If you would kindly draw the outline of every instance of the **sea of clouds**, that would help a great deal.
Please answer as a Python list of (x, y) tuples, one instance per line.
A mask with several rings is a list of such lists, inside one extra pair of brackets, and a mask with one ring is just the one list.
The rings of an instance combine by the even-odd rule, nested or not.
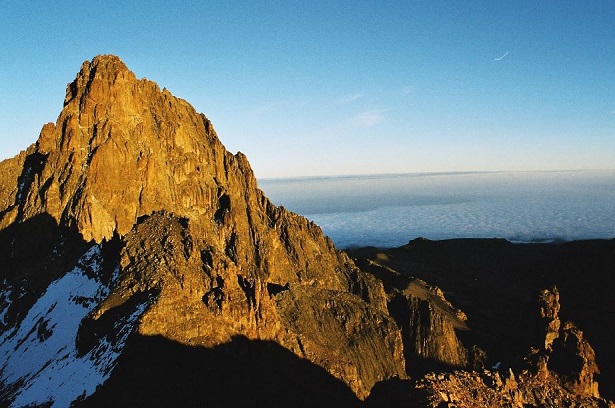
[(559, 172), (439, 173), (280, 179), (259, 179), (259, 185), (273, 202), (310, 219), (320, 226), (339, 248), (366, 246), (387, 247), (400, 246), (417, 237), (424, 237), (432, 240), (455, 238), (503, 238), (516, 242), (542, 242), (615, 238), (615, 171), (567, 171)]

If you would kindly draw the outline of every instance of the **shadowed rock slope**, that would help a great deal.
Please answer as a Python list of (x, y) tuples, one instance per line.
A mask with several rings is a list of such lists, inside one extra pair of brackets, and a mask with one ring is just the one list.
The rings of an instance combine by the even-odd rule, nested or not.
[[(469, 347), (468, 358), (469, 367), (464, 370), (426, 367), (428, 372), (411, 381), (393, 382), (374, 388), (369, 400), (375, 406), (383, 405), (392, 394), (413, 395), (414, 406), (501, 407), (611, 407), (613, 396), (613, 350), (608, 328), (614, 317), (612, 294), (615, 282), (612, 277), (615, 266), (615, 240), (582, 241), (556, 244), (515, 244), (499, 239), (462, 239), (438, 241), (416, 239), (401, 247), (389, 249), (365, 248), (349, 251), (362, 269), (371, 271), (385, 283), (405, 278), (414, 282), (428, 281), (437, 284), (452, 303), (461, 307), (467, 315), (466, 330), (459, 331), (459, 338)], [(404, 334), (405, 351), (420, 346), (420, 338)], [(443, 331), (439, 343), (447, 338)]]

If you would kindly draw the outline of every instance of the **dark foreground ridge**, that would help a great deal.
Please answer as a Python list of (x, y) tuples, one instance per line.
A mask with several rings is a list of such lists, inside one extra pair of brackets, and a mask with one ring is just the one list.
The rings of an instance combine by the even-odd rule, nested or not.
[(129, 407), (142, 406), (189, 407), (194, 406), (225, 407), (269, 406), (276, 407), (302, 407), (331, 406), (348, 407), (359, 406), (359, 400), (345, 384), (328, 374), (324, 369), (298, 357), (275, 342), (252, 340), (242, 337), (233, 338), (230, 342), (212, 348), (192, 347), (183, 345), (160, 336), (147, 337), (135, 335), (128, 341), (111, 378), (92, 396), (75, 405), (81, 407)]
[[(137, 78), (116, 56), (99, 56), (85, 63), (69, 86), (57, 122), (44, 125), (37, 142), (19, 155), (0, 164), (0, 405), (5, 406), (282, 406), (440, 406), (441, 402), (458, 406), (607, 406), (595, 377), (599, 371), (592, 346), (574, 324), (560, 321), (560, 292), (563, 313), (569, 302), (596, 304), (593, 297), (570, 291), (563, 281), (536, 280), (524, 270), (506, 278), (505, 272), (489, 273), (489, 262), (495, 249), (474, 250), (478, 259), (463, 259), (455, 245), (436, 255), (431, 244), (420, 242), (387, 252), (354, 252), (357, 262), (336, 248), (315, 223), (272, 204), (259, 189), (246, 156), (227, 152), (208, 118), (151, 81)], [(568, 315), (588, 326), (590, 342), (600, 345), (600, 323), (593, 328), (581, 313)], [(477, 289), (501, 292), (505, 303), (482, 302)], [(466, 262), (482, 274), (479, 279), (463, 271)], [(605, 262), (613, 257), (612, 247), (599, 248)], [(419, 258), (397, 255), (415, 251)]]
[(615, 317), (615, 305), (612, 298), (615, 288), (615, 240), (593, 240), (557, 243), (515, 244), (499, 239), (462, 239), (435, 241), (416, 239), (401, 247), (388, 249), (364, 248), (348, 251), (362, 269), (371, 271), (386, 280), (392, 277), (383, 268), (390, 268), (405, 276), (412, 276), (438, 286), (449, 300), (467, 314), (470, 330), (460, 333), (464, 344), (475, 344), (487, 353), (486, 366), (491, 367), (500, 362), (499, 371), (506, 371), (509, 367), (516, 370), (523, 369), (526, 362), (520, 359), (530, 348), (536, 346), (539, 331), (532, 333), (532, 329), (545, 324), (536, 320), (537, 296), (542, 289), (556, 287), (561, 308), (559, 314), (562, 327), (566, 321), (571, 321), (583, 329), (584, 337), (594, 349), (599, 368), (600, 394), (609, 399), (615, 398), (615, 351), (607, 329)]

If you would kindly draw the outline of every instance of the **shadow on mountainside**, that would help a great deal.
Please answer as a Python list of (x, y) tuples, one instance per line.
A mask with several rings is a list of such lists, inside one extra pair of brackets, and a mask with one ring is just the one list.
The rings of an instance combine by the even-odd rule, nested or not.
[(194, 407), (199, 406), (222, 407), (266, 406), (271, 407), (304, 407), (327, 406), (349, 407), (358, 406), (359, 401), (349, 388), (320, 367), (295, 355), (272, 341), (251, 341), (244, 337), (234, 337), (231, 342), (211, 348), (195, 347), (184, 345), (160, 336), (144, 336), (133, 334), (129, 339), (111, 378), (92, 396), (74, 405), (80, 407), (142, 407), (163, 406)]
[(601, 397), (615, 399), (615, 352), (609, 332), (615, 317), (613, 294), (615, 290), (615, 240), (578, 241), (565, 243), (515, 244), (499, 239), (465, 239), (434, 241), (417, 239), (402, 247), (390, 249), (363, 248), (346, 252), (356, 259), (361, 269), (370, 270), (370, 265), (361, 259), (370, 259), (405, 275), (421, 279), (442, 289), (450, 302), (467, 314), (470, 330), (458, 333), (465, 346), (476, 344), (487, 351), (489, 366), (501, 361), (503, 366), (510, 367), (520, 363), (517, 359), (528, 351), (529, 347), (544, 339), (539, 323), (538, 295), (540, 290), (558, 286), (561, 302), (560, 319), (564, 322), (570, 320), (584, 332), (584, 336), (595, 350), (597, 363), (601, 372), (597, 377)]
[(4, 279), (11, 291), (10, 306), (5, 316), (4, 327), (0, 324), (0, 332), (10, 326), (15, 326), (48, 287), (51, 282), (61, 277), (74, 266), (77, 260), (87, 249), (91, 245), (83, 240), (80, 234), (73, 229), (59, 227), (56, 222), (50, 215), (44, 213), (35, 216), (21, 223), (14, 223), (0, 231), (0, 285)]

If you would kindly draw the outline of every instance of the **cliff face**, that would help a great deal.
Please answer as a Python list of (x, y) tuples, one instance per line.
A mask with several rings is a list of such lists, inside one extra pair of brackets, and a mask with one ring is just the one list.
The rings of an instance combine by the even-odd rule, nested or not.
[(465, 368), (475, 363), (480, 363), (460, 340), (458, 333), (468, 330), (467, 317), (461, 310), (455, 308), (446, 299), (443, 293), (438, 287), (430, 285), (422, 280), (405, 276), (390, 268), (376, 261), (364, 258), (358, 258), (356, 263), (361, 269), (368, 272), (382, 282), (387, 295), (387, 307), (390, 314), (395, 320), (400, 328), (402, 335), (406, 363), (411, 374), (416, 375), (426, 370), (460, 368)]
[[(613, 290), (613, 282), (609, 278), (614, 265), (615, 241), (592, 241), (557, 244), (515, 245), (503, 240), (462, 239), (443, 241), (417, 239), (400, 248), (386, 249), (367, 248), (350, 251), (359, 266), (379, 277), (390, 295), (414, 284), (414, 298), (390, 306), (391, 313), (401, 326), (408, 367), (415, 367), (412, 356), (422, 355), (432, 361), (421, 374), (413, 372), (415, 381), (393, 382), (374, 389), (369, 399), (371, 406), (390, 405), (391, 395), (400, 395), (397, 406), (436, 407), (445, 406), (470, 407), (612, 407), (612, 361), (609, 357), (611, 348), (604, 330), (610, 324), (613, 309), (606, 304)], [(422, 308), (430, 310), (430, 330), (421, 331), (414, 314), (412, 305), (430, 298), (436, 298)], [(462, 305), (467, 317), (438, 295), (443, 291), (452, 304)], [(407, 335), (418, 331), (432, 335), (421, 338)], [(409, 319), (399, 319), (398, 310), (405, 310)], [(442, 290), (425, 284), (423, 280), (439, 284)], [(411, 395), (414, 405), (409, 405), (405, 395)], [(467, 358), (465, 367), (456, 362)], [(458, 347), (460, 337), (466, 348)], [(461, 329), (455, 337), (453, 328)], [(573, 315), (575, 323), (568, 321)], [(404, 326), (406, 320), (414, 322)]]
[[(50, 284), (74, 267), (81, 255), (92, 248), (106, 254), (99, 269), (78, 269), (99, 283), (106, 296), (87, 299), (84, 318), (79, 325), (77, 357), (99, 354), (104, 340), (120, 351), (124, 339), (117, 335), (116, 319), (131, 323), (140, 336), (160, 336), (185, 345), (211, 347), (230, 342), (235, 337), (274, 342), (321, 367), (344, 382), (361, 398), (366, 397), (374, 383), (395, 376), (405, 378), (402, 339), (395, 321), (388, 315), (386, 296), (381, 283), (360, 271), (345, 254), (338, 252), (317, 226), (304, 218), (272, 205), (259, 189), (245, 155), (229, 153), (220, 142), (209, 120), (182, 100), (144, 79), (138, 80), (116, 56), (100, 56), (83, 64), (75, 80), (68, 85), (63, 109), (55, 124), (44, 125), (37, 143), (15, 158), (0, 163), (0, 225), (9, 248), (2, 255), (16, 266), (4, 274), (2, 311), (7, 318), (4, 338), (18, 336), (12, 328), (32, 323), (27, 314), (40, 303)], [(29, 257), (41, 260), (29, 265), (19, 261), (28, 258), (28, 243), (36, 239), (26, 229), (37, 229), (46, 224), (51, 238), (45, 250)], [(12, 368), (7, 362), (1, 382), (26, 381), (7, 374)], [(37, 270), (42, 264), (64, 259), (44, 274)], [(3, 392), (5, 400), (19, 399), (20, 391)], [(15, 236), (23, 235), (22, 250), (15, 252)]]

